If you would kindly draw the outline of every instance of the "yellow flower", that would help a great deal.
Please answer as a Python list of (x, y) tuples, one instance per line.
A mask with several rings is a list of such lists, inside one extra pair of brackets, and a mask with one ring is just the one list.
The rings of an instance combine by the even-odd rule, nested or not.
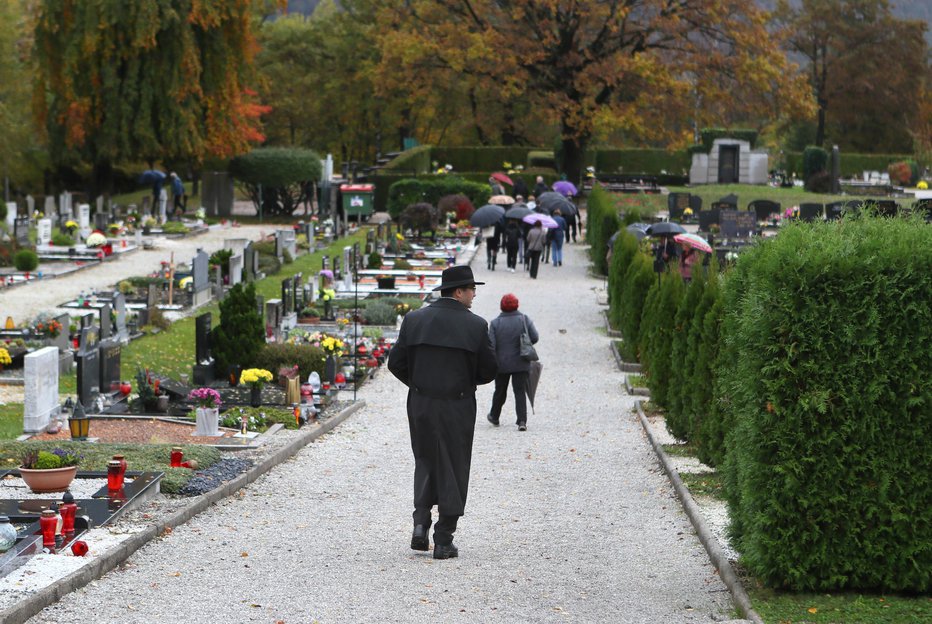
[(927, 190), (929, 187), (928, 183), (925, 180), (921, 180), (917, 185), (917, 189), (922, 190)]
[(260, 387), (266, 383), (272, 381), (273, 377), (272, 373), (270, 371), (263, 369), (257, 369), (246, 369), (241, 372), (240, 382), (242, 383)]
[(403, 241), (404, 239), (404, 238), (403, 234), (396, 232), (396, 235), (395, 235), (397, 239)]
[(7, 349), (3, 347), (0, 347), (0, 365), (4, 365), (11, 364), (12, 360)]

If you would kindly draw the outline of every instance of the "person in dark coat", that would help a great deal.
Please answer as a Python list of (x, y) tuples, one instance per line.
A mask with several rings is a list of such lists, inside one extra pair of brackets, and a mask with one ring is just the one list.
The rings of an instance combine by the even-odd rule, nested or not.
[(539, 335), (532, 321), (525, 314), (518, 312), (519, 302), (516, 296), (510, 293), (503, 296), (500, 303), (501, 314), (490, 323), (489, 332), (490, 341), (498, 362), (498, 373), (495, 379), (495, 388), (491, 408), (486, 420), (498, 427), (502, 408), (506, 400), (509, 378), (514, 394), (518, 431), (526, 431), (527, 415), (527, 387), (530, 362), (520, 356), (520, 336), (526, 329), (532, 343), (537, 343)]
[(503, 236), (504, 245), (506, 250), (506, 265), (510, 272), (515, 272), (520, 244), (523, 234), (517, 221), (513, 219), (508, 219), (504, 229)]
[(541, 194), (550, 190), (547, 186), (542, 176), (537, 176), (534, 189), (534, 193), (535, 197), (539, 198)]
[(527, 185), (525, 181), (519, 176), (514, 178), (513, 194), (517, 199), (517, 196), (521, 196), (523, 198), (527, 198), (529, 194), (529, 190)]
[(456, 266), (443, 270), (439, 301), (405, 316), (398, 339), (389, 354), (388, 369), (408, 387), (407, 409), (412, 449), (415, 461), (414, 482), (414, 529), (411, 542), (411, 549), (425, 551), (429, 549), (428, 532), (431, 525), (431, 510), (434, 505), (438, 506), (439, 518), (434, 528), (434, 559), (445, 559), (458, 556), (458, 550), (452, 542), (458, 519), (464, 512), (468, 486), (476, 413), (475, 387), (493, 381), (497, 372), (497, 363), (489, 339), (486, 321), (469, 311), (478, 285), (469, 266)]
[(179, 176), (175, 172), (171, 172), (170, 176), (173, 199), (173, 212), (177, 215), (183, 214), (186, 209), (186, 202), (184, 186)]

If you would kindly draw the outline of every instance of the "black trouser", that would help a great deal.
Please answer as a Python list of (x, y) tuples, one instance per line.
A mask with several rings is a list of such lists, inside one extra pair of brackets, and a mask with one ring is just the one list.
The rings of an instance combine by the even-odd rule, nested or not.
[(516, 269), (518, 249), (518, 245), (516, 244), (514, 245), (506, 245), (507, 258), (506, 260), (507, 268)]
[(486, 238), (487, 256), (487, 268), (494, 270), (495, 267), (497, 254), (498, 250), (498, 246), (495, 238)]
[(528, 253), (530, 264), (530, 277), (536, 279), (537, 277), (540, 260), (541, 252), (539, 249), (534, 251), (529, 251)]
[(576, 216), (572, 216), (569, 221), (570, 236), (573, 242), (576, 242), (577, 238), (577, 229)]
[(510, 377), (515, 400), (515, 409), (517, 417), (517, 424), (527, 423), (527, 411), (526, 392), (528, 377), (528, 372), (515, 372), (513, 373), (499, 373), (495, 380), (495, 387), (490, 414), (493, 420), (499, 421), (502, 408), (507, 398), (508, 381)]
[[(459, 516), (448, 516), (440, 515), (434, 529), (434, 541), (435, 545), (447, 545), (453, 542), (453, 535), (456, 529)], [(431, 523), (431, 508), (425, 509), (416, 509), (413, 515), (415, 525), (422, 525), (429, 530)]]

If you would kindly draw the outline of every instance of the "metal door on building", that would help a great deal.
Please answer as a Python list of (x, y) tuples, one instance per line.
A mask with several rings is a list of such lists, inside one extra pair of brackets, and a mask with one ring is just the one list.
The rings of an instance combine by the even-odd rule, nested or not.
[(739, 153), (739, 149), (737, 145), (720, 145), (719, 158), (718, 183), (723, 184), (733, 184), (739, 181), (738, 159)]

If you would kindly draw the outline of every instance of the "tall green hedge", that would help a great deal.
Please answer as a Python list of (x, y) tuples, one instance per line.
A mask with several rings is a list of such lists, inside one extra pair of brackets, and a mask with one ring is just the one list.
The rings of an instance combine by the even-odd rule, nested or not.
[(739, 280), (729, 281), (722, 334), (736, 361), (720, 371), (723, 387), (730, 389), (727, 409), (734, 425), (728, 435), (725, 474), (736, 545), (748, 570), (770, 585), (813, 591), (853, 589), (924, 592), (932, 590), (932, 384), (928, 361), (932, 348), (932, 229), (917, 220), (864, 218), (833, 223), (798, 224), (784, 229), (779, 236), (742, 254), (735, 270)]
[[(853, 177), (860, 177), (863, 171), (874, 171), (885, 172), (889, 163), (910, 159), (913, 155), (905, 154), (870, 154), (850, 153), (843, 151), (840, 154), (840, 170), (842, 177), (848, 178)], [(786, 163), (786, 171), (794, 172), (802, 179), (803, 173), (803, 154), (799, 152), (786, 152), (784, 155)]]
[(691, 163), (691, 157), (686, 150), (671, 151), (658, 149), (599, 149), (594, 152), (594, 164), (596, 171), (606, 173), (631, 173), (660, 174), (664, 172), (671, 174), (679, 174), (688, 173)]
[(383, 167), (382, 171), (407, 175), (429, 173), (432, 169), (431, 153), (433, 148), (429, 145), (421, 145), (410, 149), (406, 150), (394, 158)]
[(672, 361), (671, 357), (676, 313), (684, 293), (684, 283), (677, 268), (671, 268), (663, 273), (659, 282), (651, 289), (657, 293), (652, 302), (650, 293), (642, 315), (640, 343), (642, 358), (652, 402), (663, 408), (668, 408)]
[[(621, 328), (621, 310), (624, 299), (625, 285), (625, 275), (634, 257), (638, 252), (639, 245), (637, 237), (623, 229), (615, 240), (609, 272), (608, 286), (609, 290), (609, 316), (612, 326), (616, 328)], [(630, 353), (631, 357), (635, 357), (636, 353)]]
[(653, 269), (653, 261), (646, 253), (637, 252), (632, 260), (625, 274), (624, 283), (624, 297), (621, 303), (621, 329), (626, 351), (633, 351), (634, 357), (640, 357), (637, 347), (639, 343), (640, 326), (644, 304), (651, 287), (656, 281), (656, 275)]
[(435, 147), (431, 150), (431, 159), (440, 165), (451, 164), (456, 172), (484, 172), (488, 175), (494, 171), (505, 171), (504, 163), (509, 163), (514, 166), (520, 165), (527, 166), (527, 154), (534, 148), (523, 146), (476, 146), (454, 147)]
[(608, 270), (606, 258), (608, 246), (608, 239), (620, 228), (621, 222), (614, 201), (601, 185), (595, 184), (587, 202), (587, 218), (586, 239), (590, 246), (590, 259), (597, 272), (601, 274), (607, 274)]
[(690, 427), (688, 412), (685, 405), (689, 402), (688, 385), (695, 359), (695, 352), (689, 349), (689, 337), (694, 316), (699, 312), (699, 305), (704, 293), (706, 281), (706, 272), (698, 265), (692, 270), (692, 279), (680, 301), (673, 320), (671, 341), (669, 390), (667, 394), (667, 409), (666, 424), (671, 433), (679, 439), (688, 440), (690, 436)]

